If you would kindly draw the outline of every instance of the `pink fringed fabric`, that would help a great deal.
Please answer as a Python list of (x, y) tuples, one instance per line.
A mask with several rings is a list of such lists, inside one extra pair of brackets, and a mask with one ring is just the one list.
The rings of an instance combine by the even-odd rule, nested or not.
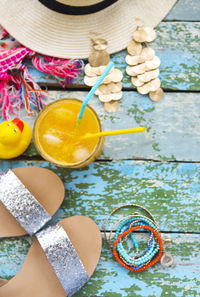
[(31, 106), (33, 106), (38, 110), (43, 109), (47, 91), (43, 91), (33, 79), (24, 63), (25, 60), (30, 60), (35, 68), (41, 71), (53, 76), (60, 81), (63, 87), (72, 82), (73, 79), (76, 78), (83, 68), (83, 62), (79, 60), (69, 60), (49, 57), (40, 55), (29, 49), (22, 46), (14, 39), (2, 28), (0, 28), (0, 53), (0, 109), (2, 112), (3, 119), (8, 119), (10, 114), (16, 116), (17, 116), (20, 108), (24, 105), (29, 115), (33, 114)]
[(60, 80), (63, 87), (67, 84), (72, 83), (72, 79), (77, 78), (78, 73), (81, 71), (82, 67), (80, 60), (65, 60), (57, 58), (52, 58), (47, 56), (35, 55), (32, 60), (32, 62), (36, 69), (51, 75), (55, 77), (56, 79)]
[(20, 102), (18, 95), (18, 92), (16, 92), (16, 87), (19, 91), (20, 86), (19, 83), (18, 78), (13, 75), (7, 75), (7, 78), (5, 75), (5, 78), (0, 81), (0, 91), (1, 93), (0, 104), (2, 112), (2, 117), (3, 119), (7, 119), (8, 118), (8, 114), (10, 113), (16, 116), (17, 116), (17, 112), (23, 104), (21, 100)]

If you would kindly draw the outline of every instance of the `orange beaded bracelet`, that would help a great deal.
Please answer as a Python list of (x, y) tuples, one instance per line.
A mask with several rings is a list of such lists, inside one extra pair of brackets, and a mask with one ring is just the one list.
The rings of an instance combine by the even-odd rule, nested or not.
[[(114, 244), (113, 248), (113, 252), (114, 256), (118, 263), (127, 269), (133, 271), (137, 272), (145, 270), (158, 262), (162, 256), (164, 250), (162, 240), (158, 232), (155, 231), (152, 227), (144, 225), (140, 226), (136, 226), (131, 228), (120, 234)], [(122, 261), (118, 255), (117, 250), (116, 252), (117, 245), (121, 239), (123, 237), (138, 229), (146, 229), (152, 232), (157, 239), (158, 241), (159, 247), (159, 251), (156, 257), (149, 263), (140, 268), (136, 269), (129, 266)]]

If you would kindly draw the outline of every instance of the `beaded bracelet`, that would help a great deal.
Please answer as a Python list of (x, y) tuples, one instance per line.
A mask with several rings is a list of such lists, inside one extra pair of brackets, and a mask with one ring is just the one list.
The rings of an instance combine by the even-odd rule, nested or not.
[[(163, 260), (167, 256), (170, 260), (170, 266), (173, 262), (173, 257), (169, 254), (163, 254), (164, 250), (162, 241), (157, 224), (155, 219), (149, 211), (145, 208), (139, 205), (135, 204), (126, 204), (128, 205), (123, 205), (113, 210), (108, 217), (105, 224), (105, 237), (110, 248), (114, 256), (118, 263), (127, 269), (135, 272), (142, 271), (152, 266), (157, 263), (160, 259)], [(139, 214), (138, 212), (134, 212), (134, 213), (121, 219), (114, 225), (109, 234), (109, 237), (107, 237), (107, 224), (111, 216), (120, 209), (127, 207), (133, 207), (143, 211), (147, 214), (145, 215)], [(139, 247), (133, 232), (138, 230), (143, 231), (147, 231), (149, 234), (149, 239), (147, 243), (147, 249), (144, 251), (139, 253)], [(129, 236), (130, 237), (135, 251), (133, 258), (128, 254), (123, 244)], [(111, 237), (114, 230), (115, 230), (114, 242), (115, 243), (111, 244)], [(164, 261), (161, 261), (163, 266), (169, 266), (168, 264), (164, 265)]]
[[(118, 262), (119, 263), (127, 269), (129, 270), (136, 271), (142, 271), (148, 268), (153, 265), (159, 261), (162, 255), (163, 251), (163, 246), (161, 236), (160, 238), (159, 233), (149, 226), (143, 225), (139, 226), (136, 226), (120, 234), (114, 244), (113, 251), (115, 258)], [(117, 246), (120, 240), (123, 236), (132, 232), (139, 229), (147, 229), (151, 231), (154, 234), (158, 241), (157, 249), (154, 252), (150, 253), (148, 252), (144, 255), (142, 260), (141, 261), (139, 257), (137, 260), (133, 265), (135, 264), (135, 267), (125, 264), (119, 256), (120, 251), (117, 252)], [(126, 257), (126, 253), (124, 256), (121, 252), (122, 257)]]
[[(133, 261), (126, 253), (123, 247), (123, 242), (127, 237), (128, 235), (125, 238), (123, 235), (123, 239), (118, 243), (117, 249), (120, 253), (121, 257), (124, 259), (124, 263), (126, 261), (131, 264), (137, 266), (137, 264), (145, 264), (141, 262), (147, 259), (147, 256), (152, 255), (157, 253), (158, 249), (155, 245), (154, 241), (152, 239), (152, 235), (150, 231), (150, 237), (147, 252), (146, 250), (146, 255), (144, 256), (141, 254), (139, 259), (137, 261)], [(119, 224), (117, 229), (116, 231), (115, 240), (117, 239), (120, 234), (129, 229), (133, 226), (140, 226), (141, 224), (145, 224), (146, 226), (150, 225), (153, 229), (156, 229), (155, 225), (149, 220), (144, 218), (140, 219), (139, 217), (135, 218), (132, 218), (124, 220), (123, 222)], [(138, 251), (138, 246), (134, 236), (131, 232), (130, 235), (134, 246), (136, 250), (137, 251)], [(130, 234), (129, 233), (125, 233), (127, 234)], [(137, 254), (139, 257), (138, 252)]]

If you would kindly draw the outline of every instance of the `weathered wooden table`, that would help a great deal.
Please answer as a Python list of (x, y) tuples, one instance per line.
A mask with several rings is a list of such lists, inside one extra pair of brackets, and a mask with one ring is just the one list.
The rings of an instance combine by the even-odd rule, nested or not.
[[(55, 216), (53, 221), (73, 215), (85, 215), (93, 218), (102, 230), (108, 213), (116, 206), (127, 203), (137, 203), (143, 205), (155, 215), (164, 237), (169, 235), (173, 240), (167, 249), (174, 257), (174, 264), (168, 268), (164, 268), (159, 264), (142, 273), (131, 273), (120, 266), (113, 259), (104, 241), (101, 258), (96, 270), (90, 281), (76, 296), (93, 296), (126, 297), (139, 296), (143, 297), (174, 296), (200, 296), (200, 149), (200, 131), (199, 127), (200, 105), (200, 83), (199, 79), (200, 67), (200, 0), (180, 0), (162, 23), (156, 28), (158, 37), (152, 45), (161, 60), (160, 75), (165, 93), (164, 99), (157, 103), (151, 102), (147, 96), (139, 95), (132, 86), (129, 78), (125, 73), (125, 50), (112, 56), (116, 66), (123, 70), (124, 76), (123, 80), (124, 92), (119, 111), (113, 115), (105, 112), (101, 103), (95, 98), (89, 102), (100, 116), (104, 130), (142, 126), (146, 126), (148, 133), (144, 134), (117, 136), (106, 138), (104, 149), (99, 159), (88, 167), (77, 170), (70, 170), (58, 168), (41, 159), (32, 145), (24, 155), (17, 160), (0, 162), (0, 170), (29, 165), (40, 166), (52, 169), (60, 176), (65, 183), (66, 189), (66, 198), (61, 208)], [(32, 241), (29, 237), (5, 239), (0, 240), (0, 277), (9, 278), (13, 277), (18, 271), (23, 262)], [(49, 102), (61, 98), (70, 97), (83, 98), (88, 90), (84, 86), (82, 78), (66, 91), (58, 90), (55, 80), (36, 72), (34, 74), (40, 84), (50, 87)], [(31, 121), (22, 113), (25, 120)], [(122, 217), (118, 215), (115, 219)]]

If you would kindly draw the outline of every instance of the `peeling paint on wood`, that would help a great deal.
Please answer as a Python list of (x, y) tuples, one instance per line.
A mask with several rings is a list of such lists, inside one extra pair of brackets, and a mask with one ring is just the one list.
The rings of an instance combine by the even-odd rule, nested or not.
[[(199, 277), (200, 261), (199, 253), (200, 247), (200, 235), (190, 234), (169, 234), (172, 239), (172, 243), (167, 247), (167, 251), (171, 253), (174, 257), (174, 263), (171, 267), (163, 268), (159, 263), (154, 266), (145, 272), (135, 273), (128, 271), (120, 266), (112, 257), (110, 252), (104, 240), (101, 257), (99, 263), (95, 272), (89, 281), (74, 297), (96, 296), (121, 297), (161, 297), (165, 296), (176, 297), (200, 297)], [(15, 275), (19, 270), (23, 263), (30, 246), (30, 240), (27, 236), (22, 239), (4, 239), (0, 241), (0, 276), (9, 279)], [(144, 234), (139, 237), (144, 240)], [(168, 234), (163, 235), (168, 237)]]
[[(200, 161), (200, 132), (199, 128), (200, 108), (199, 102), (200, 98), (200, 93), (166, 93), (163, 99), (159, 102), (152, 102), (148, 96), (143, 96), (135, 92), (123, 92), (123, 97), (119, 103), (120, 107), (116, 113), (112, 114), (107, 113), (104, 109), (102, 103), (98, 101), (97, 97), (90, 100), (90, 105), (95, 109), (99, 116), (104, 130), (109, 130), (122, 129), (134, 127), (145, 126), (147, 130), (147, 133), (131, 134), (106, 137), (103, 151), (99, 159), (113, 160), (137, 158), (142, 159), (167, 160), (190, 161)], [(82, 100), (85, 96), (87, 92), (50, 91), (48, 102), (63, 98), (77, 98)], [(34, 118), (30, 118), (22, 111), (20, 117), (29, 123), (33, 127)], [(25, 156), (37, 156), (33, 144), (25, 154)]]
[[(2, 170), (24, 166), (39, 166), (48, 168), (54, 171), (61, 177), (65, 184), (66, 192), (66, 197), (60, 209), (54, 217), (54, 221), (73, 215), (85, 215), (90, 217), (96, 221), (101, 229), (104, 230), (104, 223), (109, 213), (116, 207), (122, 204), (131, 203), (141, 204), (152, 212), (156, 219), (162, 231), (170, 231), (199, 232), (200, 218), (200, 164), (188, 163), (166, 163), (150, 162), (132, 161), (110, 162), (96, 162), (87, 167), (76, 170), (70, 170), (57, 167), (47, 162), (33, 161), (15, 161), (5, 162), (0, 163)], [(114, 217), (110, 222), (112, 222), (122, 217), (122, 213), (126, 215), (130, 214), (130, 210), (125, 210)]]
[[(113, 259), (104, 241), (101, 258), (96, 271), (91, 279), (75, 297), (107, 297), (200, 297), (200, 237), (199, 233), (200, 217), (200, 164), (195, 162), (200, 162), (200, 153), (199, 149), (200, 141), (199, 122), (200, 112), (199, 101), (200, 93), (166, 93), (164, 99), (157, 103), (151, 102), (147, 96), (141, 96), (135, 92), (129, 78), (125, 73), (126, 66), (125, 62), (126, 50), (113, 55), (112, 59), (116, 65), (124, 73), (123, 86), (130, 91), (125, 92), (121, 101), (119, 111), (114, 114), (107, 114), (95, 96), (90, 102), (91, 106), (97, 111), (102, 122), (104, 130), (119, 129), (144, 125), (148, 128), (146, 135), (142, 134), (117, 136), (106, 138), (104, 149), (98, 161), (83, 169), (73, 170), (58, 168), (44, 161), (20, 160), (0, 161), (1, 170), (25, 166), (39, 166), (51, 169), (57, 173), (65, 183), (66, 197), (60, 209), (53, 218), (52, 222), (74, 215), (87, 215), (96, 221), (99, 227), (103, 230), (106, 217), (111, 210), (119, 205), (127, 203), (137, 203), (143, 205), (152, 212), (165, 236), (170, 236), (173, 240), (167, 249), (174, 257), (174, 264), (169, 268), (164, 268), (159, 264), (145, 272), (134, 274), (121, 267)], [(160, 76), (162, 83), (162, 87), (172, 90), (189, 91), (200, 91), (199, 75), (200, 71), (200, 19), (200, 9), (199, 0), (179, 0), (163, 22), (157, 28), (157, 38), (151, 45), (161, 59)], [(27, 236), (19, 238), (0, 239), (0, 277), (10, 279), (18, 272), (25, 258), (33, 239)], [(64, 92), (49, 92), (48, 102), (67, 97), (83, 99), (87, 92), (69, 92), (70, 88)], [(31, 68), (31, 72), (38, 82), (43, 85), (59, 85), (54, 79)], [(33, 156), (38, 159), (33, 143), (23, 157), (27, 159)], [(22, 109), (20, 117), (33, 125), (34, 118), (30, 119)], [(74, 83), (74, 87), (84, 87), (83, 76)], [(134, 158), (159, 160), (164, 162), (140, 161), (125, 160)], [(111, 224), (122, 217), (122, 211), (111, 220)], [(129, 214), (129, 210), (124, 210), (123, 215)], [(179, 163), (184, 160), (189, 163)], [(145, 238), (143, 233), (140, 237)], [(182, 232), (192, 232), (188, 234)]]
[(169, 13), (165, 18), (165, 20), (176, 21), (183, 21), (181, 20), (188, 21), (200, 21), (200, 4), (199, 0), (178, 0), (172, 9)]
[[(188, 23), (190, 22), (163, 22), (156, 27), (157, 37), (150, 45), (156, 51), (156, 55), (161, 58), (160, 75), (163, 89), (164, 88), (175, 90), (200, 90), (199, 74), (200, 70), (200, 23), (196, 22)], [(125, 61), (126, 51), (122, 51), (113, 55), (112, 59), (116, 67), (120, 69), (123, 73), (123, 87), (133, 89), (133, 86), (129, 76), (125, 73), (126, 63)], [(38, 83), (58, 85), (55, 80), (44, 74), (30, 68), (32, 75), (37, 79)], [(83, 75), (73, 84), (78, 85), (84, 85), (83, 80)]]

